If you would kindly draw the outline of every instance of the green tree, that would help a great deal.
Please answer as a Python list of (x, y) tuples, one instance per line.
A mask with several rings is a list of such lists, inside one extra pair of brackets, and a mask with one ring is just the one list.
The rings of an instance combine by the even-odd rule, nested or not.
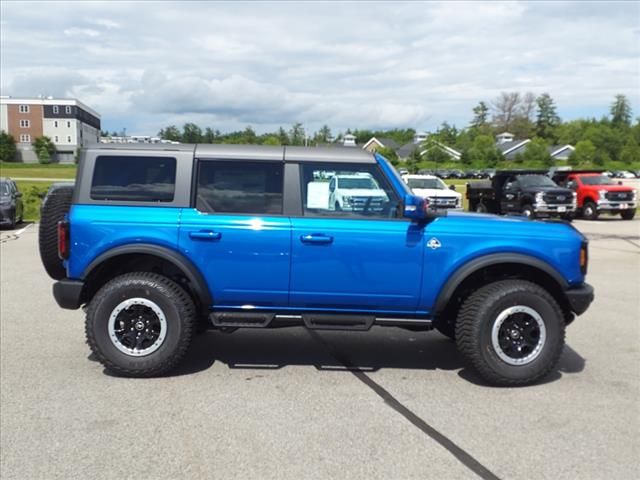
[(290, 130), (289, 135), (290, 140), (292, 145), (304, 145), (305, 139), (305, 131), (301, 123), (298, 122), (293, 124)]
[(640, 148), (638, 144), (633, 136), (629, 136), (627, 142), (622, 150), (620, 157), (621, 161), (628, 165), (630, 165), (635, 162), (640, 161)]
[(187, 123), (183, 125), (182, 140), (183, 143), (200, 143), (202, 139), (202, 131), (200, 127), (193, 123)]
[(547, 166), (553, 165), (553, 160), (548, 150), (547, 142), (540, 138), (535, 138), (530, 142), (528, 143), (522, 156), (524, 161), (528, 164), (539, 164), (541, 163)]
[(471, 123), (471, 127), (474, 128), (481, 129), (489, 125), (489, 108), (484, 101), (480, 101), (477, 106), (473, 108), (473, 112), (474, 116)]
[(157, 134), (160, 138), (171, 141), (181, 141), (182, 137), (181, 133), (175, 125), (171, 125), (162, 130)]
[(452, 161), (452, 157), (439, 145), (433, 144), (427, 148), (423, 158), (427, 161), (432, 162), (438, 165), (446, 163)]
[(277, 134), (279, 141), (281, 145), (288, 145), (291, 143), (288, 135), (284, 128), (280, 127), (279, 126), (278, 134)]
[(253, 144), (257, 143), (257, 136), (255, 132), (251, 126), (247, 126), (243, 132), (242, 137), (242, 142), (240, 143), (249, 144)]
[(494, 167), (503, 158), (496, 147), (493, 137), (488, 135), (479, 135), (474, 140), (472, 147), (469, 149), (468, 154), (470, 161), (478, 166), (487, 166)]
[(47, 164), (51, 163), (52, 158), (56, 151), (56, 147), (50, 138), (46, 136), (42, 136), (35, 139), (33, 143), (34, 148), (39, 161), (42, 164)]
[(398, 161), (399, 160), (396, 152), (392, 149), (388, 147), (384, 147), (377, 149), (377, 153), (378, 153), (383, 156), (393, 164), (396, 165)]
[(215, 143), (216, 138), (216, 134), (215, 133), (210, 127), (206, 127), (204, 134), (201, 141), (204, 143), (211, 144)]
[(627, 127), (631, 125), (632, 110), (629, 102), (625, 95), (617, 94), (610, 108), (611, 120), (612, 125), (616, 127)]
[(422, 159), (419, 148), (417, 146), (410, 154), (406, 161), (407, 168), (410, 173), (416, 173), (418, 170), (418, 166)]
[(275, 135), (268, 135), (262, 142), (263, 145), (281, 145), (279, 138)]
[(536, 132), (538, 137), (555, 141), (555, 129), (560, 123), (560, 119), (556, 112), (556, 108), (553, 100), (548, 93), (544, 93), (536, 99), (537, 107), (538, 107), (536, 121)]
[(0, 160), (4, 162), (12, 162), (16, 161), (16, 157), (17, 151), (16, 144), (15, 140), (13, 136), (4, 131), (0, 131)]
[(596, 152), (596, 148), (590, 140), (581, 140), (575, 144), (575, 149), (572, 153), (569, 158), (569, 165), (576, 166), (586, 164), (590, 164), (594, 163), (595, 159)]
[(318, 143), (326, 143), (330, 142), (332, 137), (331, 130), (328, 125), (324, 124), (316, 134), (314, 140)]

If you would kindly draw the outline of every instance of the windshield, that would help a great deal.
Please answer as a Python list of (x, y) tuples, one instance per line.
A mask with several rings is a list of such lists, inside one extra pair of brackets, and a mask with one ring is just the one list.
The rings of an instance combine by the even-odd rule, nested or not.
[(581, 182), (585, 185), (615, 185), (615, 182), (608, 177), (604, 175), (592, 176), (581, 176), (580, 178)]
[(517, 177), (522, 187), (557, 187), (557, 184), (553, 182), (550, 178), (544, 175), (522, 175)]
[(0, 195), (5, 196), (9, 195), (9, 187), (7, 183), (3, 182), (1, 183), (0, 184)]
[(378, 186), (373, 179), (364, 177), (366, 178), (339, 178), (338, 182), (339, 188), (344, 189), (378, 189)]
[(406, 180), (408, 185), (411, 189), (447, 189), (446, 185), (438, 178), (410, 178)]

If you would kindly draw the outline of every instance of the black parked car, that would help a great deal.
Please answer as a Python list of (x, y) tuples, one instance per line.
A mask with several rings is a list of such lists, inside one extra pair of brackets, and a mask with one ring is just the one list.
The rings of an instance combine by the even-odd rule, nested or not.
[(0, 225), (12, 228), (18, 223), (23, 222), (24, 208), (22, 198), (22, 194), (18, 189), (16, 183), (12, 180), (8, 178), (0, 177)]

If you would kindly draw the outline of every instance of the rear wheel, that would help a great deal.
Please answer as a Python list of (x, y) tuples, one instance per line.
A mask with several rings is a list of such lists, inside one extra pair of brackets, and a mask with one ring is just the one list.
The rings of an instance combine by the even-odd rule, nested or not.
[(590, 220), (595, 220), (599, 217), (599, 213), (597, 209), (597, 205), (594, 202), (590, 201), (586, 201), (583, 206), (582, 213), (583, 218)]
[(130, 273), (114, 278), (98, 291), (88, 306), (85, 325), (88, 344), (99, 361), (110, 371), (119, 375), (134, 377), (146, 377), (164, 374), (176, 366), (182, 359), (190, 343), (197, 318), (193, 301), (179, 285), (164, 276), (152, 273)]
[(622, 219), (627, 220), (632, 220), (635, 216), (636, 210), (634, 209), (630, 209), (628, 210), (622, 211), (621, 214)]
[(73, 192), (73, 186), (63, 186), (61, 187), (53, 187), (46, 196), (41, 207), (41, 217), (39, 229), (39, 250), (42, 263), (49, 276), (57, 280), (64, 278), (66, 274), (62, 261), (58, 256), (58, 239), (57, 226), (59, 221), (63, 220), (70, 209)]
[(561, 309), (553, 297), (545, 290), (539, 286), (530, 282), (521, 280), (505, 280), (490, 284), (480, 289), (467, 298), (460, 311), (456, 324), (456, 340), (459, 351), (488, 383), (500, 386), (514, 386), (531, 384), (545, 377), (557, 364), (564, 345), (565, 325)]

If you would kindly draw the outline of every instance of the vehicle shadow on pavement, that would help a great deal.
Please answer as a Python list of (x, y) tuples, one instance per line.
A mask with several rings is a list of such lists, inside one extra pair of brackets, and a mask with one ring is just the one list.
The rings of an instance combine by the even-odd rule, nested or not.
[[(230, 369), (253, 370), (278, 370), (288, 366), (313, 366), (317, 371), (334, 372), (373, 372), (383, 369), (459, 370), (458, 375), (470, 383), (482, 386), (488, 386), (479, 376), (465, 365), (453, 341), (435, 332), (413, 332), (392, 328), (375, 328), (368, 332), (307, 331), (303, 328), (267, 330), (241, 330), (232, 334), (210, 331), (196, 337), (184, 360), (169, 376), (177, 376), (193, 374), (210, 368), (216, 361), (225, 364)], [(580, 373), (585, 367), (586, 360), (569, 346), (565, 346), (557, 368), (538, 384), (549, 383), (559, 379), (563, 374)]]
[[(561, 378), (563, 374), (571, 374), (583, 372), (587, 361), (579, 354), (569, 346), (565, 345), (564, 349), (556, 369), (540, 381), (535, 385), (542, 385), (553, 382)], [(458, 372), (458, 375), (469, 382), (479, 386), (492, 387), (485, 382), (476, 372), (468, 368), (465, 368)]]

